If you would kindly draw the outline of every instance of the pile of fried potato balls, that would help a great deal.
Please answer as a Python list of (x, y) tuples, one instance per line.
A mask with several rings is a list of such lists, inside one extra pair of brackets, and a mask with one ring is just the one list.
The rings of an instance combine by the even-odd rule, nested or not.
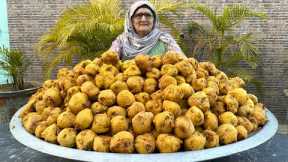
[(33, 95), (22, 109), (20, 116), (24, 127), (28, 132), (45, 141), (67, 147), (100, 152), (131, 153), (164, 153), (197, 150), (233, 143), (246, 138), (253, 132), (265, 124), (267, 119), (263, 104), (259, 103), (257, 97), (243, 89), (245, 82), (239, 77), (230, 78), (223, 72), (218, 69), (210, 62), (199, 62), (193, 58), (182, 58), (180, 54), (170, 51), (160, 56), (137, 55), (133, 60), (121, 61), (116, 53), (107, 50), (101, 57), (94, 60), (86, 60), (79, 63), (71, 70), (63, 68), (58, 71), (57, 80), (48, 80), (44, 82), (42, 87)]

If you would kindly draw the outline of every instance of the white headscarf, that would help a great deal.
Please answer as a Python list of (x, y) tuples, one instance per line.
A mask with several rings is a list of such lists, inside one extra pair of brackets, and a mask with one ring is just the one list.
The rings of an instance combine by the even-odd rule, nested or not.
[[(126, 15), (124, 31), (119, 37), (123, 46), (123, 52), (124, 58), (132, 58), (136, 56), (136, 55), (140, 53), (147, 54), (157, 43), (159, 39), (163, 41), (163, 42), (167, 42), (171, 41), (172, 37), (170, 34), (163, 32), (162, 33), (159, 29), (159, 19), (156, 13), (155, 9), (149, 1), (145, 1), (141, 0), (143, 1), (138, 1), (132, 4)], [(135, 30), (134, 30), (132, 22), (132, 17), (137, 9), (143, 6), (147, 6), (152, 11), (154, 18), (154, 22), (152, 30), (149, 34), (143, 37), (139, 37)]]

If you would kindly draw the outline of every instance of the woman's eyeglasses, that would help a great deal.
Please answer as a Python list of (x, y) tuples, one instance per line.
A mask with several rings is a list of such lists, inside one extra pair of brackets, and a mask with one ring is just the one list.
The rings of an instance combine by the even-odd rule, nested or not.
[(138, 20), (140, 20), (143, 16), (147, 19), (151, 19), (154, 17), (149, 13), (136, 13), (138, 14), (134, 14), (133, 17), (134, 18)]

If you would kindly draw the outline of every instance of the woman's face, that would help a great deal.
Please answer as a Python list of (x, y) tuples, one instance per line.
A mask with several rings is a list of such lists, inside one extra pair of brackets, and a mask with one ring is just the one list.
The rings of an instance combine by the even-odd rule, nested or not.
[(135, 30), (137, 34), (141, 37), (143, 37), (150, 33), (153, 27), (154, 18), (152, 13), (150, 9), (146, 8), (139, 8), (132, 17), (132, 23)]

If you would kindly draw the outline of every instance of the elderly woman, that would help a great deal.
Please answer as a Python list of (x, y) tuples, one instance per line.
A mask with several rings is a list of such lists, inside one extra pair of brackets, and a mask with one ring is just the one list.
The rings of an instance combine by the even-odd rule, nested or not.
[(163, 32), (159, 30), (159, 20), (155, 10), (151, 3), (147, 1), (136, 1), (130, 8), (126, 16), (125, 25), (125, 29), (123, 33), (117, 37), (117, 39), (113, 41), (112, 45), (110, 50), (117, 52), (121, 60), (126, 60), (134, 58), (137, 54), (141, 54), (156, 55), (162, 54), (168, 51), (174, 51), (178, 52), (181, 56), (186, 57), (183, 53), (179, 46), (170, 34)]

